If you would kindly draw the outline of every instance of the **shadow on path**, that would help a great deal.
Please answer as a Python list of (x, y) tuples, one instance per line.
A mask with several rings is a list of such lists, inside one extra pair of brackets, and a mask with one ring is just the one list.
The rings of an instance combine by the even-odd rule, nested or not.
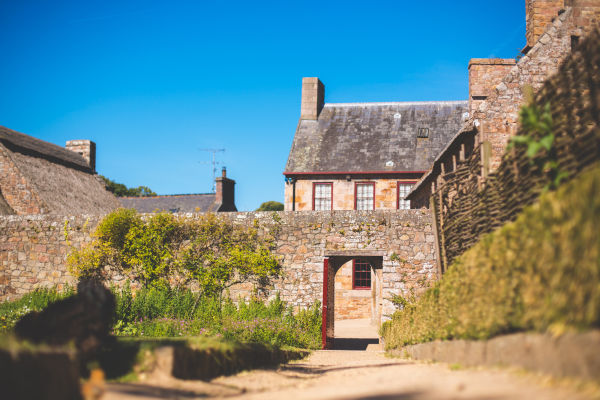
[(334, 338), (333, 350), (351, 350), (362, 351), (366, 350), (369, 344), (379, 344), (379, 339), (375, 338)]

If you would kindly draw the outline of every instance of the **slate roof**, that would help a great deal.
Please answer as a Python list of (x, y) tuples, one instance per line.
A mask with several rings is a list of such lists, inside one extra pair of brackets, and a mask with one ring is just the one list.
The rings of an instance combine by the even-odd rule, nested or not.
[(43, 158), (55, 163), (57, 163), (86, 172), (93, 173), (87, 161), (79, 154), (59, 146), (10, 129), (0, 125), (0, 142), (4, 144), (8, 149), (28, 155)]
[[(325, 104), (317, 120), (300, 120), (296, 132), (284, 174), (291, 175), (295, 173), (324, 172), (428, 171), (436, 157), (461, 127), (464, 113), (468, 112), (468, 101), (449, 101), (447, 102), (403, 102), (381, 103), (333, 103)], [(417, 139), (418, 128), (429, 128), (429, 139)]]
[(209, 194), (193, 194), (171, 195), (144, 197), (121, 197), (119, 199), (124, 208), (133, 208), (142, 213), (150, 213), (158, 211), (164, 211), (181, 213), (202, 212), (217, 212), (220, 204), (216, 203), (216, 195), (213, 193)]

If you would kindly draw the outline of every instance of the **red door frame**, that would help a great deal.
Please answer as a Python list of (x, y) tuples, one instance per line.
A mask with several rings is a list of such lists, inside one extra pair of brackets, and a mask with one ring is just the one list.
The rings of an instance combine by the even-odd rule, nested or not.
[(327, 314), (328, 306), (327, 308), (328, 300), (328, 279), (329, 259), (324, 257), (323, 272), (323, 292), (322, 315), (322, 349), (324, 350), (328, 348), (327, 343)]

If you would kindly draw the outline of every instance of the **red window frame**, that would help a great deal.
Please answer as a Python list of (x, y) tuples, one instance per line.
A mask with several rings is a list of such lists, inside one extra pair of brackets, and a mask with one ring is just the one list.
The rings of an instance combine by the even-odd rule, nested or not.
[[(352, 288), (355, 290), (371, 290), (371, 266), (369, 262), (365, 260), (361, 259), (352, 259)], [(359, 278), (357, 281), (357, 272), (363, 274), (363, 278)], [(356, 269), (358, 263), (360, 269), (357, 271)], [(364, 267), (364, 266), (366, 266), (366, 271)], [(368, 282), (368, 284), (364, 283)]]
[(400, 206), (399, 199), (400, 201), (399, 195), (400, 191), (399, 189), (399, 185), (404, 184), (409, 184), (413, 186), (418, 181), (410, 180), (406, 180), (404, 181), (397, 181), (397, 188), (396, 193), (397, 191), (396, 205), (397, 209), (400, 209), (399, 204)]
[(330, 186), (331, 198), (331, 205), (330, 209), (333, 210), (333, 182), (313, 182), (312, 201), (312, 209), (314, 212), (315, 208), (315, 203), (316, 185), (328, 185)]
[(365, 181), (363, 182), (355, 182), (354, 195), (354, 210), (357, 210), (357, 199), (358, 201), (357, 195), (357, 191), (358, 185), (372, 185), (373, 187), (373, 209), (371, 210), (375, 210), (375, 191), (376, 187), (375, 182), (371, 181)]

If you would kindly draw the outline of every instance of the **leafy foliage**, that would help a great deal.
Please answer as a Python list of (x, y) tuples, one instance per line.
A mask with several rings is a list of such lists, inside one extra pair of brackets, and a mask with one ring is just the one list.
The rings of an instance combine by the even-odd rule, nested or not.
[(195, 293), (188, 289), (152, 288), (142, 288), (133, 294), (129, 286), (125, 285), (122, 289), (113, 289), (117, 302), (117, 316), (113, 331), (118, 336), (159, 337), (213, 335), (244, 342), (266, 343), (280, 346), (285, 345), (306, 348), (318, 348), (320, 344), (320, 331), (321, 325), (320, 304), (316, 303), (307, 310), (301, 310), (296, 313), (277, 297), (267, 303), (254, 298), (248, 302), (239, 301), (237, 305), (227, 298), (223, 304), (218, 298)]
[(542, 195), (537, 203), (525, 209), (518, 219), (487, 235), (455, 261), (441, 280), (416, 301), (410, 301), (383, 326), (381, 332), (390, 348), (438, 339), (483, 339), (506, 332), (527, 330), (559, 332), (600, 327), (600, 203), (600, 165), (596, 164), (594, 168), (583, 173), (554, 192), (548, 192)]
[(281, 273), (281, 267), (277, 259), (271, 252), (271, 242), (266, 238), (261, 237), (255, 227), (247, 228), (236, 226), (212, 214), (203, 215), (196, 220), (183, 219), (168, 213), (157, 213), (142, 219), (134, 210), (120, 209), (109, 214), (102, 220), (94, 234), (94, 242), (80, 250), (73, 250), (67, 260), (68, 268), (75, 276), (107, 280), (109, 272), (108, 266), (146, 286), (165, 287), (184, 284), (192, 281), (198, 284), (205, 295), (221, 295), (226, 288), (238, 283), (252, 282), (259, 289), (269, 284), (270, 280)]
[[(270, 344), (278, 346), (285, 345), (304, 348), (319, 348), (321, 323), (320, 306), (318, 302), (308, 309), (295, 312), (277, 297), (267, 303), (254, 299), (247, 303), (240, 300), (237, 305), (228, 299), (222, 304), (218, 298), (203, 295), (184, 288), (153, 287), (143, 288), (133, 292), (128, 282), (121, 288), (111, 288), (116, 300), (116, 314), (112, 332), (118, 336), (155, 338), (201, 336), (205, 337), (214, 336), (237, 341)], [(0, 303), (0, 333), (10, 331), (21, 317), (31, 311), (40, 311), (53, 302), (74, 294), (73, 289), (69, 287), (63, 292), (52, 289), (41, 289), (26, 295), (16, 301)]]
[(101, 175), (100, 176), (104, 182), (107, 190), (113, 193), (118, 197), (142, 197), (155, 196), (158, 195), (149, 188), (150, 187), (144, 186), (139, 186), (135, 188), (129, 188), (125, 185), (114, 181)]
[(547, 174), (549, 179), (549, 183), (545, 189), (553, 189), (557, 188), (561, 181), (567, 177), (567, 174), (559, 169), (558, 158), (554, 144), (555, 138), (553, 131), (553, 122), (550, 103), (546, 103), (543, 108), (530, 101), (530, 104), (522, 106), (519, 115), (522, 129), (528, 134), (512, 136), (507, 147), (507, 151), (516, 146), (525, 148), (525, 154), (529, 159), (531, 164), (536, 166)]
[(284, 210), (284, 206), (281, 202), (273, 201), (268, 201), (262, 203), (259, 208), (256, 209), (256, 211), (282, 211)]

